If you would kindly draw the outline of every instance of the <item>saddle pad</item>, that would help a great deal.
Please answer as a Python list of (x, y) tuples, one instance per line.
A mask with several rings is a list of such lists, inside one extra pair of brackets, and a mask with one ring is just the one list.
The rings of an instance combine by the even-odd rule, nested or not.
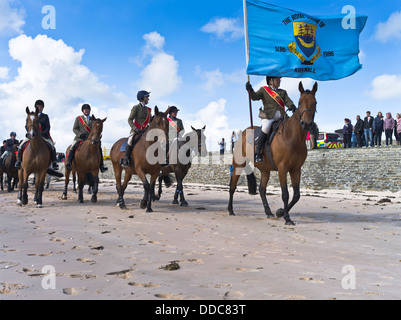
[[(277, 121), (275, 122), (274, 122), (270, 131), (267, 138), (266, 145), (271, 145), (272, 142), (279, 128), (282, 121)], [(258, 143), (258, 139), (260, 135), (261, 129), (261, 127), (257, 127), (254, 131), (255, 142), (256, 146)]]
[(128, 142), (128, 139), (124, 140), (124, 141), (120, 149), (120, 152), (125, 152)]

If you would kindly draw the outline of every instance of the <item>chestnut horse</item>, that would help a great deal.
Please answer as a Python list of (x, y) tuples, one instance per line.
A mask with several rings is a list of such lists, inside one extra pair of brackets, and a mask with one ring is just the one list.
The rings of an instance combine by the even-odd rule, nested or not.
[(10, 154), (8, 154), (4, 161), (4, 163), (0, 169), (0, 182), (2, 192), (3, 190), (3, 173), (5, 173), (7, 177), (7, 184), (8, 186), (7, 191), (10, 192), (14, 191), (15, 186), (17, 186), (19, 181), (18, 176), (18, 169), (14, 167), (17, 159), (16, 154), (18, 151), (18, 145), (14, 145), (12, 150)]
[[(312, 91), (305, 91), (302, 82), (299, 83), (299, 89), (301, 96), (299, 102), (299, 108), (292, 117), (282, 123), (281, 124), (276, 135), (271, 144), (271, 151), (273, 162), (278, 169), (278, 173), (282, 192), (282, 198), (284, 205), (284, 209), (277, 210), (276, 215), (279, 218), (284, 217), (287, 225), (294, 225), (289, 216), (289, 212), (300, 199), (300, 190), (301, 170), (307, 157), (306, 138), (308, 131), (313, 124), (316, 111), (317, 102), (315, 96), (319, 86), (316, 82)], [(241, 172), (245, 169), (249, 169), (249, 162), (254, 162), (253, 155), (254, 155), (253, 132), (253, 128), (246, 129), (252, 131), (252, 135), (244, 131), (241, 138), (237, 143), (234, 153), (233, 167), (234, 171), (230, 183), (230, 197), (228, 209), (230, 215), (235, 215), (233, 209), (233, 198)], [(273, 217), (266, 198), (266, 187), (269, 180), (271, 171), (277, 171), (270, 162), (265, 148), (263, 163), (255, 163), (255, 167), (259, 169), (261, 173), (261, 181), (259, 191), (267, 217)], [(287, 174), (290, 174), (294, 194), (292, 200), (289, 204), (289, 195), (287, 181)], [(255, 180), (254, 173), (245, 172), (251, 177), (250, 181)], [(246, 159), (241, 164), (238, 160)]]
[(50, 169), (51, 163), (51, 152), (48, 145), (41, 135), (39, 127), (39, 110), (37, 107), (34, 113), (30, 111), (28, 106), (26, 109), (27, 116), (26, 123), (26, 129), (27, 129), (30, 141), (23, 154), (22, 165), (21, 169), (19, 171), (19, 186), (18, 205), (20, 206), (28, 204), (28, 197), (27, 193), (28, 185), (28, 179), (31, 174), (36, 174), (36, 186), (35, 201), (38, 208), (42, 208), (42, 195), (43, 193), (45, 180), (47, 173), (59, 177), (63, 177), (63, 174)]
[[(88, 137), (77, 150), (72, 166), (72, 170), (65, 169), (65, 185), (62, 200), (67, 200), (67, 190), (70, 178), (71, 170), (73, 175), (77, 174), (78, 180), (78, 199), (79, 203), (84, 203), (83, 194), (83, 189), (86, 183), (92, 187), (92, 196), (91, 200), (93, 204), (97, 202), (99, 174), (101, 159), (100, 147), (103, 129), (103, 125), (107, 118), (101, 120), (92, 115), (91, 119), (93, 122), (91, 131)], [(67, 155), (70, 151), (70, 147), (66, 151)]]
[[(160, 147), (154, 148), (157, 139), (157, 145), (166, 144), (166, 138), (169, 128), (169, 123), (167, 118), (170, 108), (164, 113), (159, 112), (158, 106), (155, 109), (155, 115), (147, 130), (142, 134), (132, 151), (130, 165), (127, 169), (121, 166), (121, 159), (124, 158), (125, 152), (121, 151), (123, 144), (127, 142), (127, 138), (123, 138), (115, 143), (110, 152), (110, 157), (113, 164), (116, 182), (116, 187), (118, 195), (117, 205), (122, 209), (127, 210), (124, 199), (124, 194), (128, 184), (133, 175), (137, 175), (142, 181), (144, 189), (144, 197), (140, 205), (141, 209), (147, 209), (147, 212), (152, 212), (151, 203), (154, 199), (155, 187), (155, 183), (160, 173), (161, 167), (161, 163), (164, 157), (159, 151)], [(124, 182), (121, 185), (122, 171), (125, 170)], [(150, 182), (145, 178), (148, 173), (151, 177)], [(155, 161), (155, 157), (161, 158), (159, 160)]]
[[(189, 206), (185, 198), (183, 190), (183, 181), (192, 165), (193, 154), (192, 151), (196, 151), (199, 156), (204, 157), (208, 154), (207, 148), (205, 143), (206, 139), (204, 133), (206, 126), (202, 129), (196, 129), (191, 127), (192, 131), (179, 140), (172, 144), (169, 154), (170, 165), (162, 169), (162, 173), (159, 177), (159, 183), (158, 198), (160, 199), (162, 192), (162, 181), (167, 178), (170, 173), (174, 172), (177, 181), (177, 185), (174, 197), (173, 204), (178, 204), (178, 197), (180, 197), (181, 206), (185, 207)], [(174, 156), (171, 155), (178, 155), (178, 157)]]

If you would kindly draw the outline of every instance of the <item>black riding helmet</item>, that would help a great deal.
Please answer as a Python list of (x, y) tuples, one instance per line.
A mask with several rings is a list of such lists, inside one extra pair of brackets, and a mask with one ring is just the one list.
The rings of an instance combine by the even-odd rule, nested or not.
[(86, 109), (87, 109), (91, 110), (91, 106), (88, 104), (84, 104), (81, 109), (82, 111), (82, 112)]
[(45, 105), (43, 101), (44, 100), (38, 100), (36, 101), (34, 106), (36, 107), (37, 106), (43, 106), (44, 109)]
[(16, 138), (17, 134), (15, 132), (11, 132), (10, 135), (10, 137), (15, 136)]
[(142, 101), (145, 97), (149, 97), (150, 96), (150, 92), (144, 91), (139, 91), (137, 95), (137, 99), (138, 101)]
[(169, 112), (170, 115), (175, 112), (181, 111), (175, 106), (171, 106)]

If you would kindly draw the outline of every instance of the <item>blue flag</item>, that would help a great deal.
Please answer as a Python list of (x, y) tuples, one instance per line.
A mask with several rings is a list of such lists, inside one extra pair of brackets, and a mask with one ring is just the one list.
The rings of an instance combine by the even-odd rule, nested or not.
[(297, 78), (310, 78), (321, 81), (342, 79), (359, 71), (362, 67), (359, 61), (359, 36), (367, 22), (367, 16), (354, 15), (350, 17), (345, 14), (330, 16), (313, 16), (300, 12), (279, 7), (257, 0), (246, 0), (246, 6), (249, 50), (249, 60), (247, 74)]

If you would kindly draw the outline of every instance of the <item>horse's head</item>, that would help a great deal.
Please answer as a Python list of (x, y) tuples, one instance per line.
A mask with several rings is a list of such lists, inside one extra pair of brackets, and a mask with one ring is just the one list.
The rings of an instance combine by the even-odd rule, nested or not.
[(155, 114), (151, 123), (149, 130), (151, 130), (155, 129), (163, 131), (165, 133), (162, 138), (161, 136), (161, 141), (162, 143), (166, 143), (169, 130), (169, 123), (167, 117), (169, 113), (170, 109), (170, 107), (169, 107), (166, 112), (160, 112), (157, 106), (155, 108)]
[(93, 115), (92, 116), (91, 120), (93, 121), (91, 135), (90, 133), (89, 140), (90, 140), (92, 144), (99, 144), (101, 141), (102, 137), (103, 125), (107, 118), (103, 119), (104, 120), (98, 119)]
[(301, 81), (299, 85), (299, 90), (301, 94), (299, 102), (299, 110), (298, 108), (299, 116), (299, 121), (301, 126), (304, 131), (308, 131), (312, 128), (316, 111), (317, 106), (317, 102), (315, 96), (318, 89), (318, 85), (316, 81), (312, 91), (308, 90), (305, 90)]
[(196, 133), (196, 137), (195, 141), (197, 141), (197, 146), (196, 145), (195, 148), (197, 147), (198, 152), (198, 155), (202, 157), (208, 156), (207, 155), (208, 153), (206, 145), (206, 137), (204, 134), (205, 129), (206, 131), (206, 126), (201, 129), (195, 129), (195, 128), (191, 126), (191, 129)]
[(28, 106), (26, 109), (27, 116), (26, 123), (26, 128), (28, 132), (29, 138), (30, 139), (35, 139), (38, 134), (39, 136), (39, 110), (40, 109), (36, 108), (35, 112), (31, 112)]

